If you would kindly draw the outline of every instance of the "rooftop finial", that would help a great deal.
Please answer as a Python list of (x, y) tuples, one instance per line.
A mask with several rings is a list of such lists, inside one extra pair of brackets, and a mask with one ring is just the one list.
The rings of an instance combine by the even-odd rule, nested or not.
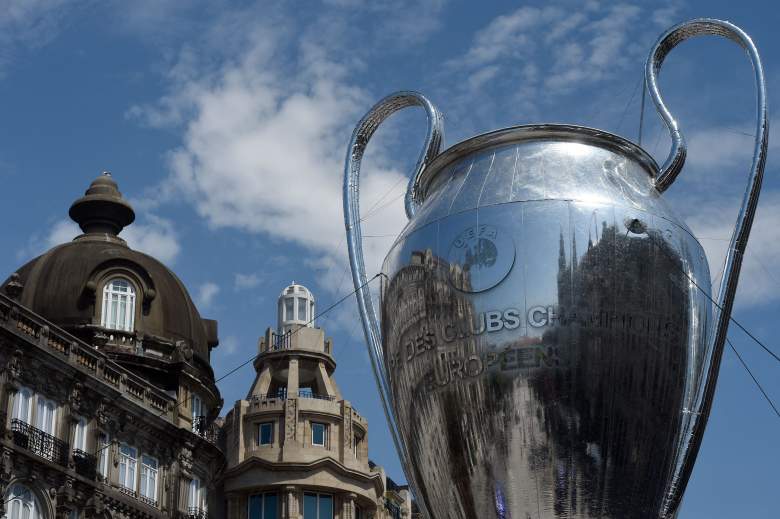
[(75, 201), (70, 208), (69, 214), (72, 219), (77, 222), (85, 234), (104, 234), (116, 236), (125, 227), (133, 222), (135, 218), (135, 214), (131, 206), (122, 196), (110, 172), (106, 170), (91, 183), (84, 196)]

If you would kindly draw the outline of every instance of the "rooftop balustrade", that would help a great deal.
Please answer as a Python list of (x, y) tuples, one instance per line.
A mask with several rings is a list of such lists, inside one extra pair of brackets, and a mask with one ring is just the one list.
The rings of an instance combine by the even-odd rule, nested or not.
[(0, 328), (44, 350), (54, 354), (63, 361), (79, 370), (84, 371), (117, 390), (129, 399), (147, 409), (155, 415), (172, 423), (176, 421), (176, 399), (113, 361), (94, 347), (69, 334), (6, 296), (0, 294)]

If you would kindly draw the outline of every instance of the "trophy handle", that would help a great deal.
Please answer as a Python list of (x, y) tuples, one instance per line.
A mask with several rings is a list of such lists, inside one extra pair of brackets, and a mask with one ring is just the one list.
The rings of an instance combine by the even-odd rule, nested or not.
[(361, 119), (353, 132), (346, 156), (343, 191), (343, 206), (350, 263), (357, 301), (373, 371), (394, 445), (398, 453), (408, 481), (418, 499), (418, 504), (426, 516), (431, 517), (425, 506), (423, 496), (419, 493), (408, 454), (403, 443), (399, 441), (399, 435), (393, 409), (392, 400), (384, 359), (379, 321), (372, 300), (364, 262), (359, 204), (359, 183), (362, 158), (369, 141), (380, 124), (395, 112), (410, 106), (420, 106), (426, 111), (428, 127), (425, 142), (408, 185), (405, 200), (405, 209), (408, 218), (412, 218), (419, 203), (417, 191), (421, 174), (430, 161), (437, 156), (443, 139), (443, 118), (434, 105), (419, 92), (401, 91), (390, 95), (381, 100)]
[(662, 63), (670, 51), (681, 42), (693, 36), (704, 35), (717, 35), (726, 37), (737, 43), (746, 51), (754, 69), (757, 92), (757, 109), (754, 151), (748, 183), (738, 215), (735, 228), (731, 237), (714, 312), (717, 317), (709, 334), (712, 339), (707, 348), (712, 352), (703, 385), (698, 388), (692, 408), (689, 438), (682, 447), (665, 505), (663, 518), (673, 514), (679, 504), (691, 473), (701, 442), (710, 411), (742, 262), (754, 218), (761, 188), (768, 145), (768, 114), (765, 81), (759, 54), (751, 38), (741, 29), (730, 22), (713, 19), (696, 19), (674, 26), (659, 38), (646, 62), (646, 85), (657, 109), (668, 128), (672, 139), (672, 149), (656, 180), (656, 187), (659, 192), (665, 191), (673, 182), (680, 172), (686, 157), (686, 145), (677, 123), (665, 105), (659, 92), (657, 78)]

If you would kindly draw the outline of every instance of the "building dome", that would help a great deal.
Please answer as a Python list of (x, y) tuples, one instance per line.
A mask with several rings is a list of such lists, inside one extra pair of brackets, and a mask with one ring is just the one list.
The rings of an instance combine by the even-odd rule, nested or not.
[(300, 326), (314, 327), (315, 305), (315, 299), (311, 291), (304, 286), (293, 282), (281, 292), (278, 302), (278, 332), (284, 333)]
[(147, 366), (156, 362), (158, 370), (165, 370), (168, 363), (185, 361), (213, 380), (213, 373), (209, 364), (210, 350), (218, 344), (215, 321), (202, 319), (183, 284), (175, 274), (155, 258), (131, 249), (118, 235), (121, 229), (134, 221), (133, 207), (123, 199), (111, 174), (105, 173), (92, 182), (84, 197), (74, 201), (69, 213), (85, 233), (72, 241), (55, 247), (21, 267), (3, 284), (6, 292), (26, 307), (77, 336), (98, 346), (126, 361), (134, 362), (133, 357), (145, 356), (151, 361), (142, 363)]

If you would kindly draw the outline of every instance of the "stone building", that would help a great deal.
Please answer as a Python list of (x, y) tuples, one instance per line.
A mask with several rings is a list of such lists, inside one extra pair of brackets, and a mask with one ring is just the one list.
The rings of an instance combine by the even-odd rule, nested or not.
[(294, 283), (282, 291), (279, 300), (277, 329), (269, 328), (258, 343), (258, 355), (254, 362), (256, 377), (245, 400), (237, 401), (225, 418), (225, 430), (227, 465), (223, 480), (228, 519), (348, 519), (387, 518), (398, 519), (410, 517), (411, 499), (407, 488), (397, 486), (385, 477), (383, 470), (368, 460), (368, 423), (342, 394), (333, 376), (336, 366), (333, 354), (334, 346), (321, 329), (314, 326), (315, 302), (311, 292), (303, 286)]
[(3, 283), (0, 298), (0, 494), (0, 516), (10, 519), (95, 518), (205, 518), (222, 503), (214, 488), (225, 463), (212, 424), (222, 405), (210, 363), (210, 351), (218, 345), (216, 321), (202, 319), (181, 281), (167, 267), (148, 255), (130, 249), (118, 233), (135, 219), (133, 209), (122, 197), (109, 173), (91, 183), (84, 197), (75, 201), (68, 212), (84, 232), (71, 242), (59, 245), (19, 268)]

